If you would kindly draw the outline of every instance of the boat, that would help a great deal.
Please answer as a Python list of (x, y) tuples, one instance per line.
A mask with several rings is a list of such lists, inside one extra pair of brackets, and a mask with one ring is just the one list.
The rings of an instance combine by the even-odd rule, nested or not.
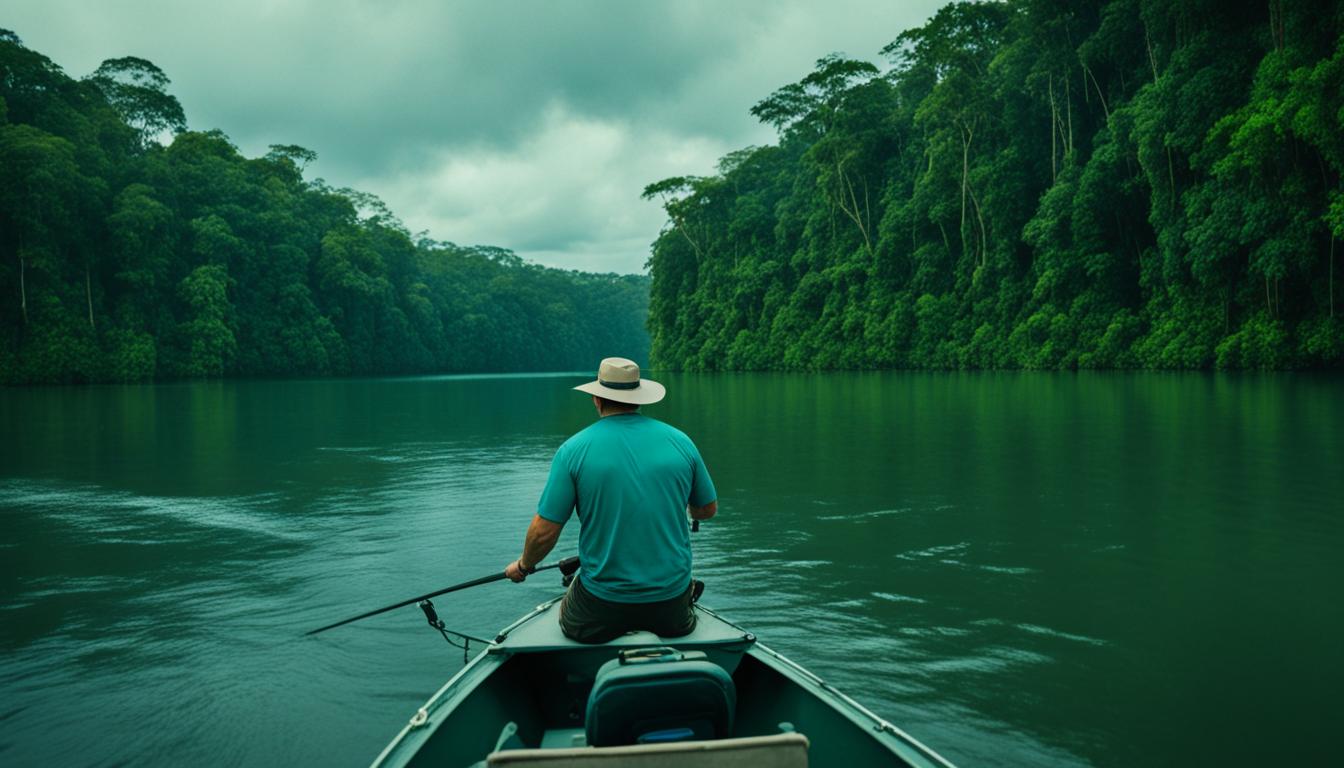
[[(950, 768), (951, 764), (928, 747), (807, 670), (761, 643), (754, 634), (697, 603), (697, 628), (684, 637), (663, 638), (648, 632), (633, 632), (601, 645), (584, 645), (564, 637), (558, 624), (559, 597), (540, 605), (505, 628), (420, 708), (373, 763), (374, 768), (433, 765), (442, 768), (548, 768), (710, 766), (908, 766)], [(444, 630), (431, 608), (425, 610), (432, 626)]]

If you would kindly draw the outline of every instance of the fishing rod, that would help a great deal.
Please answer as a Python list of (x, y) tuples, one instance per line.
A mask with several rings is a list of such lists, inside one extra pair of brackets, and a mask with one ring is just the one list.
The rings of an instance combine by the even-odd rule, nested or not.
[[(310, 636), (398, 608), (417, 603), (444, 594), (488, 583), (505, 579), (506, 573), (501, 572), (474, 579), (355, 616), (305, 633), (305, 636)], [(528, 573), (533, 573), (558, 568), (566, 578), (570, 577), (579, 569), (579, 557), (568, 557), (553, 563), (535, 567)]]

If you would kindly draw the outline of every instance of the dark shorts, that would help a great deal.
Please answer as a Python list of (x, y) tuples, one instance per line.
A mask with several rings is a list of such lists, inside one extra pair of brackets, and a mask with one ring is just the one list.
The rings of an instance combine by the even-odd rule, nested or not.
[(575, 578), (562, 600), (559, 625), (566, 636), (581, 643), (605, 643), (630, 631), (646, 630), (663, 637), (679, 637), (689, 634), (696, 627), (696, 618), (692, 606), (692, 588), (690, 584), (684, 594), (667, 600), (648, 603), (616, 603), (596, 597), (584, 588), (580, 578)]

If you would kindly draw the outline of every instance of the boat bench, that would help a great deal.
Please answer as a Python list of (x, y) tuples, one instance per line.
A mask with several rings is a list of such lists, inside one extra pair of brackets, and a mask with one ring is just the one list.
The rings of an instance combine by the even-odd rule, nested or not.
[(809, 741), (800, 733), (785, 733), (766, 736), (625, 746), (548, 749), (515, 749), (492, 752), (486, 760), (489, 767), (519, 766), (525, 768), (658, 768), (807, 768)]
[(560, 598), (538, 607), (539, 615), (531, 615), (502, 631), (488, 651), (494, 653), (547, 653), (557, 651), (586, 651), (655, 646), (671, 644), (681, 648), (710, 648), (718, 646), (744, 646), (754, 642), (754, 637), (740, 628), (730, 624), (701, 608), (697, 625), (689, 635), (672, 638), (663, 638), (649, 631), (629, 632), (603, 644), (590, 644), (580, 643), (564, 636), (559, 624)]

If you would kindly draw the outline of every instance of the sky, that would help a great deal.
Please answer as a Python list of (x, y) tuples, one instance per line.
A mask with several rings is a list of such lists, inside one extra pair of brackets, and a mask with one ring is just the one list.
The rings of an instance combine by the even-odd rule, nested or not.
[(298, 144), (318, 153), (305, 175), (381, 197), (411, 232), (461, 244), (495, 244), (546, 266), (601, 272), (644, 272), (650, 245), (666, 221), (659, 203), (639, 199), (645, 185), (672, 175), (712, 175), (719, 157), (740, 148), (775, 142), (775, 132), (748, 114), (751, 105), (811, 72), (816, 60), (836, 51), (886, 67), (879, 50), (904, 30), (922, 24), (944, 1), (840, 0), (711, 1), (439, 0), (240, 0), (205, 2), (133, 0), (6, 0), (0, 8), (0, 26), (15, 31), (28, 47), (47, 55), (73, 77), (84, 77), (106, 59), (134, 54), (163, 68), (193, 130), (222, 129), (247, 157), (264, 154), (270, 144)]

